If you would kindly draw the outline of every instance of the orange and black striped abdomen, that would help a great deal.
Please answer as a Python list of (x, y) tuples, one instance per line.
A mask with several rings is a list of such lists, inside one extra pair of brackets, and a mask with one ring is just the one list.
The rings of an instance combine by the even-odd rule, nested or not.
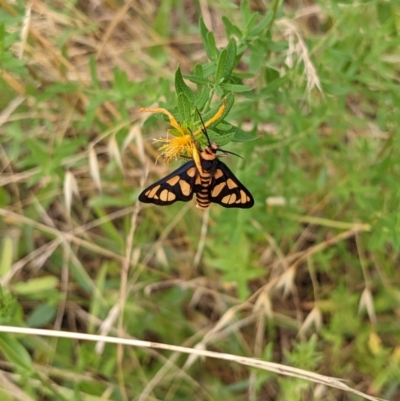
[(212, 182), (213, 178), (212, 176), (214, 173), (217, 161), (216, 148), (208, 146), (201, 153), (199, 159), (195, 160), (197, 167), (197, 171), (198, 175), (195, 182), (197, 184), (195, 189), (196, 197), (197, 207), (201, 209), (207, 209), (210, 205), (210, 189)]
[(200, 175), (200, 172), (195, 182), (199, 184), (195, 191), (196, 193), (196, 200), (197, 204), (196, 206), (201, 209), (207, 209), (210, 205), (210, 191), (211, 177), (210, 172), (204, 171), (203, 169), (203, 175)]

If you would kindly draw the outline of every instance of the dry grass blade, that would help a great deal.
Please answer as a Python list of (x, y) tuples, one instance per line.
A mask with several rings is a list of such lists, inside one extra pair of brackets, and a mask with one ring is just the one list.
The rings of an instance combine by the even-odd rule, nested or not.
[(1, 278), (0, 283), (1, 286), (6, 286), (15, 275), (27, 264), (35, 260), (35, 267), (41, 265), (42, 261), (47, 259), (55, 250), (62, 242), (62, 238), (58, 238), (42, 246), (37, 248), (27, 255), (13, 264), (6, 274)]
[[(9, 211), (4, 209), (0, 209), (0, 215), (20, 224), (26, 224), (32, 226), (37, 229), (44, 232), (51, 234), (58, 238), (60, 235), (60, 231), (51, 227), (45, 225), (37, 222), (24, 216)], [(92, 242), (87, 241), (77, 237), (71, 232), (63, 232), (62, 234), (65, 238), (70, 241), (86, 248), (101, 255), (107, 256), (117, 260), (123, 260), (123, 256), (116, 253), (108, 250)]]
[(32, 5), (28, 3), (26, 7), (26, 11), (24, 21), (23, 19), (23, 24), (21, 32), (21, 40), (18, 57), (22, 59), (25, 48), (27, 41), (31, 20), (31, 9)]
[[(120, 308), (119, 304), (115, 304), (111, 309), (108, 314), (107, 318), (101, 323), (100, 330), (101, 336), (105, 336), (106, 335), (110, 332), (118, 318), (119, 314)], [(102, 354), (104, 349), (105, 343), (104, 341), (99, 341), (101, 342), (97, 342), (95, 349), (96, 349), (96, 353), (100, 355)]]
[(288, 38), (289, 42), (289, 48), (286, 60), (287, 65), (291, 68), (293, 68), (297, 60), (304, 62), (304, 72), (306, 76), (307, 84), (307, 92), (309, 96), (311, 92), (315, 87), (322, 93), (322, 89), (319, 78), (317, 74), (316, 69), (310, 58), (308, 49), (296, 24), (293, 20), (284, 18), (276, 22), (284, 29), (285, 34)]
[(139, 123), (135, 123), (129, 131), (128, 134), (124, 140), (122, 147), (124, 151), (128, 146), (131, 141), (135, 139), (136, 141), (136, 147), (138, 156), (140, 161), (141, 161), (142, 165), (145, 164), (146, 158), (144, 148), (143, 137), (141, 131), (141, 122), (137, 122)]
[(292, 266), (292, 267), (285, 271), (280, 277), (276, 285), (277, 290), (278, 289), (283, 289), (283, 296), (286, 297), (293, 292), (294, 286), (294, 282), (295, 278), (296, 270), (294, 266)]
[(50, 330), (26, 328), (7, 326), (0, 326), (0, 332), (62, 338), (76, 339), (86, 341), (104, 342), (114, 344), (118, 344), (143, 348), (162, 349), (187, 354), (219, 359), (233, 362), (286, 376), (300, 378), (312, 382), (321, 384), (355, 394), (372, 401), (381, 401), (377, 398), (363, 393), (348, 386), (338, 379), (311, 372), (301, 369), (247, 357), (238, 356), (230, 354), (216, 352), (199, 349), (152, 342), (87, 334)]
[(70, 215), (73, 195), (75, 195), (79, 196), (79, 191), (77, 182), (74, 175), (69, 171), (67, 171), (65, 175), (64, 184), (64, 197), (67, 213), (69, 217)]
[(3, 186), (13, 183), (16, 183), (21, 181), (25, 181), (37, 174), (40, 173), (41, 169), (40, 167), (36, 167), (36, 168), (19, 173), (2, 174), (0, 178), (0, 187)]
[(108, 143), (108, 152), (110, 159), (114, 159), (116, 161), (119, 168), (122, 174), (124, 174), (124, 170), (121, 155), (115, 135), (113, 135), (110, 139)]
[(101, 191), (101, 182), (99, 165), (98, 163), (96, 151), (95, 152), (94, 146), (91, 145), (89, 148), (89, 167), (91, 176), (97, 188)]
[(371, 323), (375, 324), (377, 323), (377, 319), (375, 311), (374, 303), (371, 291), (367, 286), (363, 291), (360, 300), (358, 313), (361, 314), (365, 309), (366, 311), (371, 322)]
[(320, 330), (322, 326), (322, 321), (323, 319), (321, 310), (317, 307), (314, 307), (310, 313), (307, 316), (299, 330), (299, 335), (302, 339), (303, 338), (307, 331), (314, 325), (316, 332)]
[(273, 317), (273, 311), (271, 299), (268, 294), (267, 292), (262, 292), (257, 299), (254, 306), (254, 312), (262, 312), (268, 319), (272, 319)]
[(8, 379), (8, 378), (4, 372), (0, 371), (0, 389), (10, 396), (9, 400), (13, 399), (23, 401), (34, 401), (35, 399), (30, 396), (25, 392), (18, 386), (15, 385), (13, 381)]
[(10, 116), (26, 98), (23, 96), (18, 96), (12, 100), (4, 109), (0, 114), (0, 127), (8, 120)]

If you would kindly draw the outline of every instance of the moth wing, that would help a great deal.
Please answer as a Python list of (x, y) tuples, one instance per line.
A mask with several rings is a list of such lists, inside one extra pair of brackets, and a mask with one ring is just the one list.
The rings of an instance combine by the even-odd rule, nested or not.
[(142, 203), (151, 203), (162, 206), (169, 205), (178, 201), (186, 202), (192, 199), (195, 187), (195, 182), (197, 174), (197, 169), (193, 160), (191, 160), (180, 167), (165, 177), (154, 183), (142, 191), (138, 198)]
[(254, 205), (254, 201), (253, 197), (249, 191), (237, 178), (231, 171), (228, 166), (218, 159), (212, 187), (210, 189), (210, 201), (219, 204), (224, 207), (229, 208), (250, 208)]

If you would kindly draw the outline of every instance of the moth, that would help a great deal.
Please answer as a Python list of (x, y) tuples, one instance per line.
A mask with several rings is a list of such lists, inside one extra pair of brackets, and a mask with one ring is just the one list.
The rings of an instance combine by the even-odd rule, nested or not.
[(196, 207), (204, 210), (208, 208), (212, 202), (227, 208), (250, 208), (254, 205), (254, 201), (253, 197), (249, 191), (237, 178), (228, 167), (228, 166), (219, 159), (217, 152), (229, 153), (239, 156), (231, 152), (222, 149), (215, 143), (211, 142), (203, 122), (202, 131), (207, 138), (208, 144), (202, 151), (198, 149), (193, 154), (193, 159), (187, 162), (171, 173), (143, 190), (138, 199), (144, 203), (152, 203), (160, 206), (164, 206), (172, 204), (178, 201), (188, 202), (192, 199), (194, 194), (196, 194)]

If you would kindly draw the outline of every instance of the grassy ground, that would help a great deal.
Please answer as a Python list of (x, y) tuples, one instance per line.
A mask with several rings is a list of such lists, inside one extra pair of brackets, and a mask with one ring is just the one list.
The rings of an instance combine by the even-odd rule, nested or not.
[[(399, 216), (400, 142), (398, 134), (400, 61), (399, 54), (400, 5), (383, 0), (367, 1), (242, 2), (241, 8), (228, 1), (103, 1), (33, 2), (0, 0), (0, 325), (31, 328), (31, 335), (0, 333), (0, 393), (3, 400), (323, 400), (400, 399), (400, 327)], [(208, 132), (228, 150), (241, 154), (245, 160), (229, 157), (224, 160), (255, 197), (256, 205), (249, 210), (227, 209), (215, 204), (205, 213), (195, 208), (194, 201), (160, 208), (137, 203), (141, 189), (181, 164), (165, 165), (152, 138), (164, 137), (171, 125), (160, 115), (138, 112), (141, 107), (166, 107), (182, 124), (190, 119), (186, 100), (197, 104), (207, 120), (226, 98), (230, 112)], [(216, 358), (195, 359), (170, 346), (171, 351), (101, 343), (71, 338), (49, 338), (32, 331), (37, 328), (76, 333), (142, 340), (194, 349), (228, 354), (228, 361)], [(333, 380), (329, 386), (326, 377), (345, 379), (348, 389)], [(259, 360), (281, 364), (260, 366)]]

